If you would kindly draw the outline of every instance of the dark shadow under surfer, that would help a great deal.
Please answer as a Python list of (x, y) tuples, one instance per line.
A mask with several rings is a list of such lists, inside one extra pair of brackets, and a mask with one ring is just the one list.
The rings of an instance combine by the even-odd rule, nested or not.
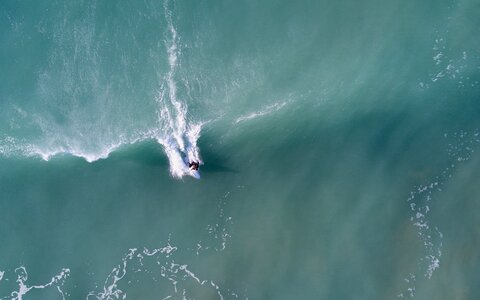
[(188, 165), (190, 169), (190, 170), (197, 171), (199, 168), (199, 162), (197, 162), (193, 161), (188, 164)]

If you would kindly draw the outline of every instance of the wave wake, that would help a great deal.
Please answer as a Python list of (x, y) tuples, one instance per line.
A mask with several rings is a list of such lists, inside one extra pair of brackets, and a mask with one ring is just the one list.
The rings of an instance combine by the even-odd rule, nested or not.
[(180, 178), (190, 172), (185, 162), (196, 161), (203, 164), (199, 154), (199, 149), (197, 145), (203, 123), (188, 122), (188, 107), (187, 103), (178, 98), (177, 87), (175, 79), (176, 71), (178, 64), (178, 44), (179, 36), (173, 24), (172, 13), (169, 9), (169, 1), (165, 0), (164, 5), (165, 17), (167, 21), (169, 36), (165, 42), (168, 54), (169, 70), (165, 76), (156, 100), (160, 108), (157, 115), (159, 124), (163, 131), (161, 135), (157, 137), (157, 141), (163, 145), (170, 163), (170, 172), (173, 177)]

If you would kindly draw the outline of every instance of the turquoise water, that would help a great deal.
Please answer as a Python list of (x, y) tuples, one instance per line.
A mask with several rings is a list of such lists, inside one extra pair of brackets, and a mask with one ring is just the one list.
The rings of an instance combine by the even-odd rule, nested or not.
[[(445, 1), (97, 1), (4, 1), (0, 1), (0, 292), (0, 299), (476, 299), (480, 293), (479, 220), (480, 136), (480, 2), (473, 0)], [(200, 181), (191, 177), (183, 159), (202, 161)]]

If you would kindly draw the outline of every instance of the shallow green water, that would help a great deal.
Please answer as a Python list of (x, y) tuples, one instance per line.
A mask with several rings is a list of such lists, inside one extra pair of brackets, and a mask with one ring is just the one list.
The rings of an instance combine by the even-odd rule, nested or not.
[[(475, 299), (479, 293), (479, 211), (480, 87), (480, 4), (473, 0), (451, 1), (294, 1), (74, 1), (7, 1), (0, 2), (0, 267), (0, 299)], [(202, 160), (200, 181), (193, 178), (181, 159)]]

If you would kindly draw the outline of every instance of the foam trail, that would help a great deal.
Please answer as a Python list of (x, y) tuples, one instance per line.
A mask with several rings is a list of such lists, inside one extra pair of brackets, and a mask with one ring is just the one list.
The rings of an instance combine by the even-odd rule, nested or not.
[(157, 136), (157, 141), (162, 144), (169, 160), (170, 166), (170, 174), (176, 178), (180, 178), (189, 173), (189, 169), (186, 165), (185, 160), (190, 161), (197, 161), (203, 165), (197, 145), (197, 141), (200, 135), (202, 123), (197, 124), (188, 121), (187, 115), (188, 109), (188, 105), (179, 99), (177, 85), (175, 79), (176, 72), (178, 65), (178, 44), (179, 36), (173, 24), (172, 13), (169, 9), (169, 0), (164, 1), (165, 18), (167, 22), (169, 37), (167, 37), (165, 42), (168, 55), (169, 70), (165, 76), (156, 99), (159, 106), (159, 110), (157, 115), (159, 126), (163, 132)]
[(166, 80), (168, 87), (168, 97), (174, 109), (175, 117), (171, 117), (170, 111), (166, 110), (170, 120), (175, 120), (171, 123), (175, 139), (181, 151), (185, 151), (185, 145), (183, 139), (183, 134), (186, 130), (186, 117), (187, 105), (181, 102), (177, 98), (177, 87), (174, 79), (178, 58), (177, 52), (178, 48), (177, 46), (178, 36), (177, 32), (173, 24), (171, 12), (168, 9), (168, 1), (164, 1), (165, 15), (171, 36), (171, 43), (167, 47), (169, 66), (170, 68)]
[(191, 161), (195, 161), (199, 162), (203, 164), (203, 162), (200, 157), (199, 153), (199, 149), (197, 146), (197, 142), (200, 136), (201, 130), (203, 124), (191, 124), (186, 134), (186, 135), (188, 143), (187, 152), (187, 158)]

